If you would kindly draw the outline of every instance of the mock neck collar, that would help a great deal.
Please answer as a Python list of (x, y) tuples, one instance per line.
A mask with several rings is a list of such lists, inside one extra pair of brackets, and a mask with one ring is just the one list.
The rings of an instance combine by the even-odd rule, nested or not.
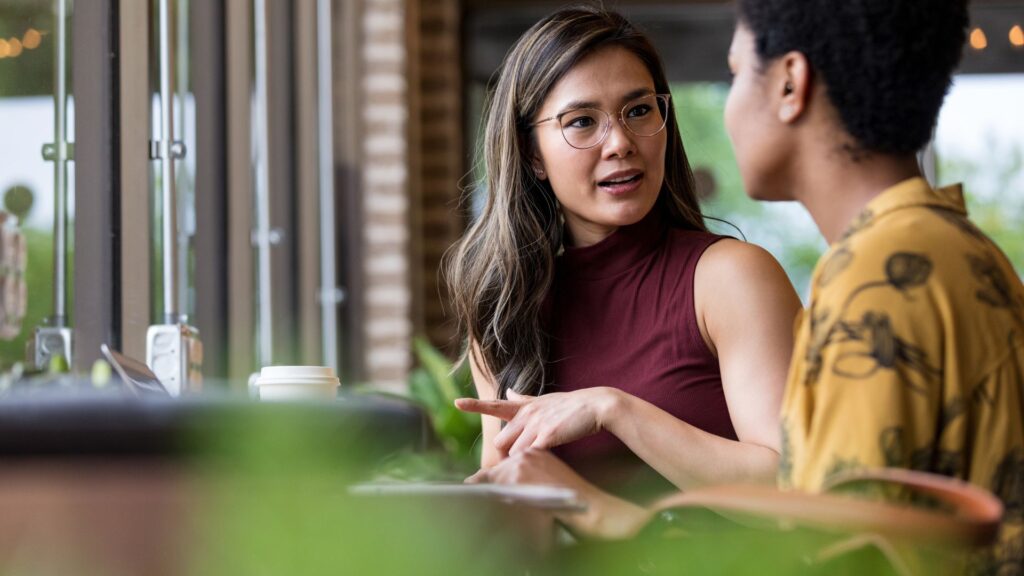
[(576, 247), (566, 246), (560, 257), (562, 265), (576, 277), (590, 279), (600, 279), (613, 277), (628, 270), (653, 251), (663, 238), (667, 228), (667, 220), (661, 214), (656, 204), (644, 218), (637, 223), (621, 227), (605, 238), (595, 244), (584, 247)]

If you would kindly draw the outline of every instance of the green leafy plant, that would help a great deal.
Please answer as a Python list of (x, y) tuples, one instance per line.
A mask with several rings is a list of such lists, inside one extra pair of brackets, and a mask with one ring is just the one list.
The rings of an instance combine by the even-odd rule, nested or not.
[(468, 363), (462, 363), (455, 368), (446, 357), (423, 338), (415, 338), (412, 346), (420, 366), (410, 374), (410, 396), (427, 410), (435, 432), (449, 454), (461, 464), (476, 465), (479, 461), (479, 440), (481, 432), (481, 424), (479, 415), (462, 412), (453, 405), (456, 398), (476, 396)]

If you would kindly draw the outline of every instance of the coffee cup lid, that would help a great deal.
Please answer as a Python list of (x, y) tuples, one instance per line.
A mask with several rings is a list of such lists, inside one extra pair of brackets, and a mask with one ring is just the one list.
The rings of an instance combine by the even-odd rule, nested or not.
[(277, 379), (280, 378), (336, 378), (333, 368), (321, 366), (267, 366), (262, 368), (260, 375), (261, 378)]

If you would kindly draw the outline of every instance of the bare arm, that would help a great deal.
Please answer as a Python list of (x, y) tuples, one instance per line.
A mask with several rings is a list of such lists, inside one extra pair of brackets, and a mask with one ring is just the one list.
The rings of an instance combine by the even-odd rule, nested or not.
[(723, 240), (708, 248), (698, 264), (695, 279), (695, 305), (702, 334), (719, 361), (724, 392), (738, 441), (728, 440), (703, 431), (676, 418), (643, 400), (619, 392), (604, 415), (601, 425), (622, 440), (638, 455), (681, 488), (727, 482), (774, 482), (780, 446), (779, 413), (793, 342), (792, 327), (800, 302), (782, 269), (768, 253), (755, 246), (733, 240)]
[[(496, 400), (498, 386), (490, 372), (478, 360), (480, 356), (477, 343), (471, 341), (469, 359), (474, 385), (481, 400)], [(481, 414), (482, 435), (481, 468), (490, 468), (497, 464), (502, 457), (495, 445), (494, 441), (501, 429), (501, 422), (497, 417)]]

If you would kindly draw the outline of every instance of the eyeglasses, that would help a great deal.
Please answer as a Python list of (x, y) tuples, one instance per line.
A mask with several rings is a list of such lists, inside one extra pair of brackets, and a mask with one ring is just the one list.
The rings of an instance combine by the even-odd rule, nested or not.
[[(561, 113), (535, 122), (532, 127), (554, 119), (558, 122), (564, 139), (571, 146), (578, 149), (587, 149), (601, 144), (609, 133), (612, 119), (609, 113), (599, 109), (589, 108), (580, 108)], [(647, 137), (654, 136), (663, 130), (667, 122), (670, 94), (651, 94), (634, 99), (625, 104), (619, 113), (619, 120), (624, 127), (636, 136)]]

